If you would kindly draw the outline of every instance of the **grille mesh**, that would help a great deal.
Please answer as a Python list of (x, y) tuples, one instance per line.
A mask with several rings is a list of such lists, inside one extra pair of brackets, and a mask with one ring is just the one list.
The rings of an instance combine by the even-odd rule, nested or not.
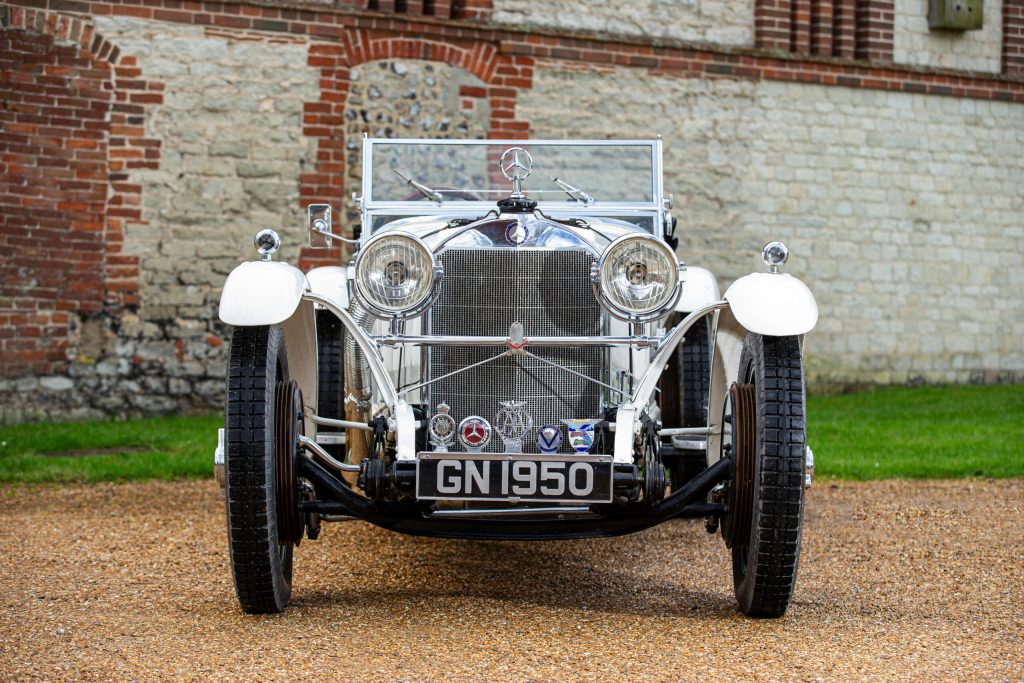
[[(507, 336), (511, 323), (522, 323), (527, 340), (532, 336), (597, 336), (600, 332), (601, 310), (592, 292), (589, 277), (592, 256), (583, 250), (451, 249), (439, 255), (445, 270), (440, 296), (430, 310), (430, 334)], [(430, 385), (430, 404), (432, 412), (441, 401), (448, 402), (457, 421), (469, 415), (480, 415), (492, 422), (501, 400), (524, 400), (535, 427), (524, 439), (524, 452), (536, 452), (535, 429), (544, 424), (560, 425), (563, 418), (592, 418), (599, 414), (600, 393), (598, 385), (527, 357), (506, 357)], [(498, 355), (502, 348), (432, 347), (429, 352), (429, 379)], [(536, 348), (529, 349), (533, 354), (600, 380), (602, 350), (598, 348)], [(486, 451), (503, 451), (502, 439), (495, 433)], [(564, 443), (563, 452), (572, 451)]]

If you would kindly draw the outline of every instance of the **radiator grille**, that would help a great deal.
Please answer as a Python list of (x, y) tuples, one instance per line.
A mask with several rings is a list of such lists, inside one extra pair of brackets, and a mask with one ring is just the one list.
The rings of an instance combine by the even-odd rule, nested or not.
[[(528, 340), (530, 336), (599, 336), (602, 311), (593, 294), (589, 277), (592, 255), (582, 250), (553, 251), (504, 249), (488, 250), (452, 249), (439, 255), (445, 270), (440, 296), (431, 309), (429, 321), (431, 335), (507, 335), (512, 322), (521, 322)], [(544, 424), (560, 425), (562, 418), (591, 418), (599, 414), (600, 395), (599, 386), (533, 359), (513, 355), (429, 385), (431, 411), (442, 401), (449, 403), (456, 421), (474, 413), (492, 422), (501, 400), (524, 400), (536, 426), (524, 440), (524, 452), (535, 452), (535, 429)], [(433, 347), (429, 351), (428, 378), (437, 377), (499, 354), (501, 348)], [(601, 348), (539, 348), (530, 349), (532, 353), (590, 377), (601, 379)], [(487, 451), (501, 451), (504, 445), (495, 433)]]

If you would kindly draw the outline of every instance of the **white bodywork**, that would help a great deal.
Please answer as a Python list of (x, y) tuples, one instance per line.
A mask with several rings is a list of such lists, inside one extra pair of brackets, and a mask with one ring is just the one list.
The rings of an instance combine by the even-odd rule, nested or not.
[(305, 274), (311, 291), (332, 301), (340, 308), (347, 309), (349, 304), (349, 298), (347, 274), (347, 269), (336, 266), (327, 266), (312, 269)]
[(286, 263), (267, 261), (254, 261), (241, 264), (230, 273), (223, 287), (219, 309), (219, 319), (232, 326), (250, 326), (273, 325), (283, 322), (295, 312), (304, 293), (310, 289), (305, 275), (297, 268)]
[(739, 279), (727, 290), (724, 297), (729, 305), (717, 314), (715, 341), (711, 372), (711, 387), (709, 403), (709, 432), (707, 448), (708, 463), (712, 464), (720, 458), (725, 399), (731, 385), (740, 380), (738, 375), (744, 340), (748, 332), (769, 336), (801, 336), (812, 330), (818, 319), (818, 308), (813, 295), (805, 284), (795, 277), (779, 273), (755, 273)]
[(798, 279), (787, 274), (777, 273), (754, 273), (736, 280), (727, 290), (724, 297), (729, 303), (736, 320), (747, 330), (769, 336), (795, 336), (805, 334), (815, 327), (818, 317), (818, 309), (814, 296), (806, 285)]
[(698, 267), (687, 266), (686, 273), (686, 280), (680, 297), (674, 308), (675, 312), (689, 313), (720, 300), (721, 296), (717, 280), (709, 270)]

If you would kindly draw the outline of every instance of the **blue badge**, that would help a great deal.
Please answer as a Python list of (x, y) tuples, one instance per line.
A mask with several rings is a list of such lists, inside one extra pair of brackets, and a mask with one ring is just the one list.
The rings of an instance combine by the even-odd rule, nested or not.
[(508, 224), (505, 230), (504, 236), (506, 241), (511, 244), (517, 246), (521, 245), (527, 241), (529, 237), (529, 230), (525, 222), (518, 220)]
[(593, 421), (589, 420), (577, 420), (567, 419), (562, 421), (566, 425), (570, 444), (577, 453), (587, 453), (593, 444), (594, 440), (595, 425)]
[(562, 432), (560, 428), (552, 425), (544, 425), (538, 429), (536, 437), (536, 444), (541, 452), (547, 454), (552, 454), (558, 451), (562, 444), (563, 440)]

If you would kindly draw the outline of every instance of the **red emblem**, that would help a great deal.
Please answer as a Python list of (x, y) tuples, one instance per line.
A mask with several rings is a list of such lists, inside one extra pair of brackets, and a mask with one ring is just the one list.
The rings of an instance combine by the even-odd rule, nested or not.
[(464, 419), (459, 425), (459, 439), (463, 446), (468, 449), (480, 449), (487, 445), (490, 440), (491, 434), (491, 426), (484, 418), (477, 416), (471, 416)]
[(463, 438), (469, 445), (474, 446), (480, 445), (483, 441), (486, 435), (486, 432), (481, 424), (474, 422), (465, 426), (463, 430)]

